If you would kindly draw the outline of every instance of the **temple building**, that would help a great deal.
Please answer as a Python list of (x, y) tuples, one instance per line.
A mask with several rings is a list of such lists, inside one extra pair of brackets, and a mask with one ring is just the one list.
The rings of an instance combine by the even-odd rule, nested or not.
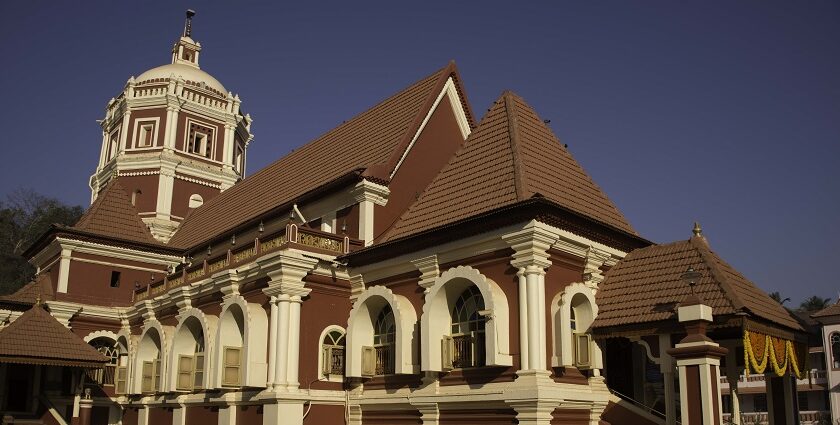
[[(659, 246), (640, 235), (523, 98), (504, 91), (480, 117), (474, 114), (453, 61), (257, 172), (245, 174), (252, 119), (241, 110), (242, 100), (199, 66), (202, 47), (192, 35), (192, 11), (172, 51), (171, 62), (131, 77), (118, 95), (107, 103), (98, 165), (90, 179), (91, 205), (75, 226), (53, 226), (24, 253), (37, 270), (35, 279), (16, 293), (0, 298), (0, 416), (9, 423), (158, 425), (233, 424), (582, 424), (719, 424), (739, 406), (738, 376), (766, 375), (770, 424), (798, 422), (795, 377), (805, 373), (805, 332), (797, 320), (713, 252), (698, 226), (689, 239)], [(729, 377), (728, 398), (720, 397), (720, 378)], [(830, 341), (837, 334), (826, 324)]]

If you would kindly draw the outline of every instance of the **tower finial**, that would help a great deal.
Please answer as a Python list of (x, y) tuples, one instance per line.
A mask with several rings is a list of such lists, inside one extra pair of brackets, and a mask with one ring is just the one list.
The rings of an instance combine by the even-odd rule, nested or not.
[(186, 12), (186, 18), (184, 32), (183, 36), (186, 37), (191, 37), (191, 25), (192, 17), (195, 16), (196, 12), (195, 11), (191, 9), (187, 9)]
[(694, 222), (694, 226), (692, 230), (693, 235), (696, 236), (702, 236), (702, 229), (700, 226), (698, 222)]

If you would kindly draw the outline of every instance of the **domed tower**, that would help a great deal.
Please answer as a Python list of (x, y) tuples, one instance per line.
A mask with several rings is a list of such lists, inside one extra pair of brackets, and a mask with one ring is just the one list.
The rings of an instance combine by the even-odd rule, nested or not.
[(128, 80), (121, 94), (108, 102), (105, 118), (101, 121), (102, 143), (99, 165), (90, 180), (93, 202), (109, 180), (118, 176), (143, 220), (157, 239), (167, 242), (188, 212), (233, 185), (245, 175), (246, 149), (253, 137), (250, 131), (251, 117), (240, 110), (240, 98), (230, 92), (216, 79), (199, 68), (201, 44), (192, 39), (192, 18), (196, 13), (188, 9), (183, 34), (173, 47), (171, 63), (151, 69)]

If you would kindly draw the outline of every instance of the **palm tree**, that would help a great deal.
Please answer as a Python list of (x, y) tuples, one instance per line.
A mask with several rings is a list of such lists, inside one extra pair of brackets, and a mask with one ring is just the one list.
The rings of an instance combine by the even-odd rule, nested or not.
[(790, 300), (789, 296), (783, 299), (781, 297), (780, 292), (776, 291), (769, 293), (770, 298), (771, 298), (783, 306), (785, 302), (791, 301)]
[(814, 312), (819, 311), (829, 306), (831, 299), (829, 298), (823, 298), (815, 295), (805, 299), (800, 305), (799, 310), (809, 312)]

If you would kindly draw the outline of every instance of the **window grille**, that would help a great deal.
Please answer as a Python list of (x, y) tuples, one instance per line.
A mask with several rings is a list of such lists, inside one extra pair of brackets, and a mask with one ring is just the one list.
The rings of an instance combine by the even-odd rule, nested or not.
[(394, 363), (395, 349), (394, 351), (396, 328), (394, 315), (390, 306), (385, 306), (380, 312), (374, 324), (374, 338), (375, 362), (374, 375), (385, 375), (394, 373)]
[(327, 334), (322, 342), (322, 374), (326, 376), (331, 375), (344, 375), (344, 359), (345, 337), (344, 331), (334, 330)]

